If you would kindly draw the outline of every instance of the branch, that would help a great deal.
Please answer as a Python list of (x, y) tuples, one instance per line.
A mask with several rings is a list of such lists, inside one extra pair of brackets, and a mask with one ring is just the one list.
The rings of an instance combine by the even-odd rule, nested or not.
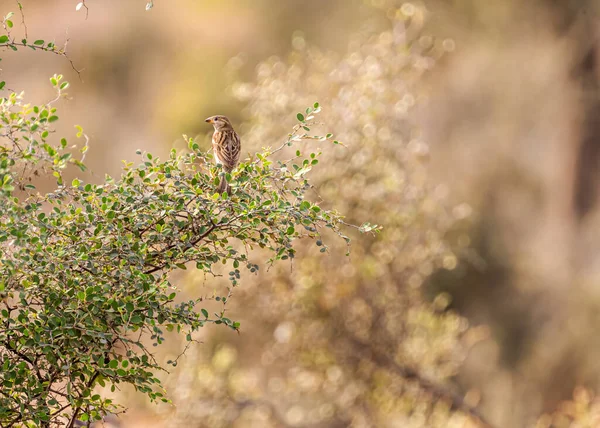
[[(204, 233), (193, 240), (191, 242), (192, 247), (199, 243), (199, 242), (205, 238), (217, 228), (216, 224), (212, 223), (211, 227)], [(144, 271), (144, 274), (151, 274), (164, 269), (165, 265), (161, 266), (153, 266), (151, 269)], [(167, 251), (174, 248), (176, 244), (172, 244), (163, 251)], [(150, 264), (150, 261), (147, 263)]]
[(25, 19), (23, 11), (23, 7), (20, 1), (18, 0), (16, 0), (20, 13), (22, 21), (22, 24), (24, 28), (25, 35), (25, 39), (29, 38), (28, 37), (28, 30), (27, 26), (25, 22)]
[[(81, 409), (81, 407), (79, 406), (73, 409), (73, 413), (71, 417), (67, 426), (67, 428), (72, 428), (74, 427), (79, 413)], [(99, 371), (95, 371), (93, 375), (90, 379), (86, 385), (86, 388), (90, 388), (94, 383), (96, 379), (100, 374), (100, 372)]]
[(46, 52), (53, 53), (57, 55), (65, 57), (69, 62), (72, 68), (77, 74), (80, 81), (82, 81), (81, 76), (81, 71), (76, 68), (74, 63), (72, 59), (66, 54), (66, 49), (69, 39), (67, 39), (63, 48), (59, 50), (55, 49), (55, 45), (52, 45), (51, 47), (26, 43), (18, 43), (14, 41), (9, 41), (4, 43), (0, 43), (0, 48), (10, 48), (15, 51), (21, 46), (30, 48), (34, 50)]
[(406, 380), (415, 381), (424, 390), (430, 393), (434, 397), (448, 400), (451, 404), (450, 410), (459, 411), (469, 415), (479, 421), (483, 428), (494, 428), (477, 409), (467, 404), (462, 396), (448, 389), (443, 387), (424, 377), (416, 370), (410, 367), (404, 366), (399, 364), (392, 358), (385, 353), (360, 341), (344, 327), (341, 328), (347, 333), (346, 337), (355, 348), (363, 348), (368, 347), (369, 358), (376, 363), (391, 369)]

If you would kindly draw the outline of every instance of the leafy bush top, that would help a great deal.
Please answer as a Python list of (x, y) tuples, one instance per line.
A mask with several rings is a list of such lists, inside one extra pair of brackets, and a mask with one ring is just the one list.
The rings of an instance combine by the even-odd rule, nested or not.
[[(251, 260), (252, 249), (267, 248), (272, 256), (268, 263), (294, 258), (293, 242), (301, 237), (314, 239), (322, 252), (328, 251), (321, 237), (321, 229), (330, 229), (349, 242), (339, 229), (345, 225), (341, 216), (306, 199), (310, 186), (305, 174), (318, 165), (318, 151), (304, 155), (298, 149), (290, 159), (283, 159), (284, 149), (304, 139), (326, 140), (330, 137), (309, 136), (311, 123), (321, 107), (316, 103), (297, 116), (299, 122), (276, 150), (266, 149), (241, 163), (233, 173), (226, 176), (234, 190), (232, 195), (214, 193), (221, 171), (193, 139), (187, 138), (189, 152), (172, 151), (166, 161), (140, 151), (140, 163), (125, 163), (122, 175), (96, 184), (75, 179), (67, 185), (63, 173), (70, 164), (85, 170), (84, 157), (88, 149), (87, 138), (79, 126), (77, 136), (87, 141), (80, 149), (55, 136), (53, 125), (59, 118), (54, 103), (69, 85), (56, 75), (50, 79), (58, 94), (54, 101), (41, 105), (28, 105), (21, 94), (10, 91), (0, 99), (0, 290), (2, 297), (0, 304), (0, 424), (7, 427), (21, 424), (71, 426), (77, 421), (100, 420), (105, 413), (119, 411), (118, 406), (95, 387), (130, 384), (154, 400), (168, 401), (155, 373), (164, 369), (153, 356), (152, 347), (164, 342), (164, 330), (181, 332), (192, 342), (192, 333), (209, 322), (239, 330), (240, 324), (226, 316), (225, 308), (232, 292), (212, 297), (222, 308), (212, 313), (201, 306), (202, 298), (185, 301), (177, 300), (177, 289), (168, 275), (176, 269), (194, 268), (215, 276), (221, 264), (230, 266), (229, 279), (232, 287), (237, 286), (243, 269), (255, 273), (260, 266)], [(36, 185), (51, 176), (57, 181), (53, 192), (38, 192)], [(361, 230), (374, 230), (367, 223)]]

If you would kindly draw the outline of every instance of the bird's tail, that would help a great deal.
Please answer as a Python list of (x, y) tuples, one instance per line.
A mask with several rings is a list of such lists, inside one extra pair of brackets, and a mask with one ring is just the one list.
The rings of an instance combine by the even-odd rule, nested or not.
[(228, 194), (231, 195), (231, 188), (227, 182), (227, 181), (224, 175), (222, 175), (220, 181), (219, 185), (217, 190), (219, 194), (221, 194), (226, 191), (227, 191)]

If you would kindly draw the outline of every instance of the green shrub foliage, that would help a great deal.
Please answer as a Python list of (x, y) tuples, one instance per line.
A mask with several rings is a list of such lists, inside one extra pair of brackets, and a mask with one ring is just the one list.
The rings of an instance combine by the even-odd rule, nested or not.
[[(252, 260), (252, 250), (259, 247), (270, 251), (270, 262), (295, 258), (294, 241), (300, 238), (315, 239), (321, 252), (328, 251), (320, 232), (328, 228), (350, 243), (340, 230), (346, 226), (340, 214), (323, 208), (307, 199), (311, 186), (305, 175), (318, 164), (319, 153), (302, 153), (288, 147), (304, 139), (328, 140), (308, 133), (320, 106), (316, 103), (297, 116), (298, 123), (276, 149), (266, 149), (245, 160), (233, 173), (226, 176), (233, 189), (232, 195), (214, 193), (221, 171), (193, 139), (186, 137), (189, 150), (179, 154), (173, 149), (166, 160), (140, 150), (138, 162), (125, 162), (120, 178), (107, 177), (99, 183), (87, 183), (78, 178), (66, 183), (65, 170), (84, 171), (89, 138), (77, 127), (78, 146), (56, 135), (53, 125), (59, 118), (55, 105), (69, 85), (59, 74), (50, 79), (57, 92), (56, 99), (44, 105), (30, 105), (21, 94), (4, 88), (0, 94), (0, 317), (0, 426), (73, 426), (79, 421), (99, 420), (108, 412), (118, 412), (120, 407), (103, 392), (128, 383), (154, 400), (168, 401), (156, 373), (164, 369), (153, 356), (153, 347), (163, 343), (165, 331), (177, 331), (193, 342), (192, 333), (207, 324), (218, 324), (239, 331), (240, 324), (226, 316), (225, 308), (232, 292), (211, 298), (221, 308), (216, 311), (203, 308), (206, 299), (180, 300), (170, 272), (180, 269), (197, 269), (209, 275), (218, 275), (226, 264), (231, 288), (237, 286), (243, 271), (256, 272), (260, 266)], [(0, 41), (13, 50), (27, 47), (65, 54), (44, 41), (18, 42), (7, 32)], [(365, 224), (361, 231), (377, 230), (376, 226)]]

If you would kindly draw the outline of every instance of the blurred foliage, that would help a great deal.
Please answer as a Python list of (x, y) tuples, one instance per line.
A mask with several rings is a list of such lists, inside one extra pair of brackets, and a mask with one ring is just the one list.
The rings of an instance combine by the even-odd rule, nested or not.
[[(341, 131), (335, 137), (345, 145), (343, 150), (322, 149), (329, 166), (318, 174), (316, 191), (325, 201), (333, 200), (349, 213), (349, 222), (365, 216), (385, 225), (385, 234), (353, 244), (350, 261), (345, 262), (334, 256), (319, 260), (307, 256), (290, 271), (278, 269), (238, 292), (235, 312), (242, 311), (251, 324), (252, 338), (216, 343), (212, 356), (198, 350), (185, 359), (171, 382), (185, 386), (175, 401), (170, 426), (340, 426), (366, 427), (375, 426), (432, 427), (486, 425), (477, 412), (450, 384), (469, 347), (478, 340), (477, 329), (470, 333), (466, 320), (449, 309), (449, 295), (438, 295), (432, 302), (424, 299), (420, 287), (436, 268), (455, 269), (458, 259), (443, 237), (452, 226), (469, 214), (465, 207), (451, 208), (444, 199), (447, 190), (428, 181), (426, 168), (429, 147), (410, 118), (420, 99), (416, 83), (443, 52), (443, 45), (422, 34), (423, 10), (411, 4), (385, 10), (387, 25), (383, 32), (366, 25), (364, 31), (354, 36), (345, 55), (321, 51), (297, 34), (292, 41), (294, 50), (287, 59), (271, 58), (258, 66), (255, 82), (232, 84), (232, 94), (246, 105), (245, 145), (255, 146), (278, 139), (285, 131), (285, 122), (280, 119), (318, 93), (328, 107), (321, 120)], [(297, 251), (308, 256), (309, 247), (303, 246)], [(250, 353), (258, 363), (246, 359)]]
[(556, 411), (552, 414), (542, 415), (535, 425), (535, 428), (573, 428), (596, 427), (600, 425), (600, 400), (594, 396), (590, 390), (582, 387), (577, 387), (574, 392), (572, 400), (568, 400), (560, 403)]

